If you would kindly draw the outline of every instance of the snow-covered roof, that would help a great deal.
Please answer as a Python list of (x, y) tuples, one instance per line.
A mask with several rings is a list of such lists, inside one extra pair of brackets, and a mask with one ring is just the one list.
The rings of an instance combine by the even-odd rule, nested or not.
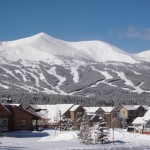
[(138, 109), (134, 106), (136, 105), (124, 105), (122, 106), (128, 110), (136, 110)]
[(92, 120), (98, 115), (93, 115), (90, 120)]
[(95, 113), (97, 111), (99, 111), (97, 110), (101, 107), (83, 107), (86, 111), (88, 113)]
[(11, 105), (20, 106), (22, 104), (18, 104), (10, 103), (12, 104), (8, 104)]
[(142, 105), (143, 108), (144, 106), (145, 110), (149, 110), (149, 106), (145, 105)]
[(0, 103), (0, 106), (4, 108), (7, 112), (11, 114), (10, 110), (6, 107), (4, 107), (6, 106)]
[(143, 124), (148, 123), (146, 122), (150, 120), (150, 110), (148, 110), (143, 117), (138, 117), (131, 123), (136, 124)]
[(134, 124), (146, 124), (147, 121), (144, 120), (144, 117), (138, 117), (131, 123)]
[(71, 111), (75, 111), (80, 105), (75, 105), (69, 110)]
[(150, 110), (148, 110), (145, 114), (144, 116), (145, 120), (150, 120)]
[(60, 120), (60, 113), (61, 111), (61, 115), (65, 115), (63, 114), (70, 109), (73, 105), (74, 104), (57, 104), (55, 105), (31, 105), (31, 106), (36, 109), (40, 109), (42, 110), (36, 113), (41, 116), (41, 117), (49, 120), (49, 122), (54, 122), (55, 119), (56, 121)]
[(29, 105), (35, 109), (40, 109), (41, 107), (41, 109), (46, 105)]
[(115, 107), (101, 107), (104, 111), (106, 113), (110, 113)]
[(122, 106), (128, 110), (136, 110), (141, 106), (146, 110), (148, 110), (149, 107), (146, 105), (124, 105)]
[(71, 108), (74, 104), (56, 104), (57, 107), (58, 105), (59, 110), (60, 110), (62, 115)]
[(137, 109), (142, 105), (135, 105), (132, 107), (135, 107)]
[(145, 105), (135, 105), (133, 106), (137, 109), (141, 106), (146, 110), (150, 109), (149, 108), (149, 106)]

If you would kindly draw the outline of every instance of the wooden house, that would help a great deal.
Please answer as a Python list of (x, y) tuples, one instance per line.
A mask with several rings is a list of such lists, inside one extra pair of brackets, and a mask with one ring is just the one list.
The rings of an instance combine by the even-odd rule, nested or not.
[(111, 127), (115, 128), (119, 128), (120, 126), (119, 116), (119, 112), (118, 109), (117, 109), (114, 107), (101, 107), (102, 111), (103, 110), (101, 114), (102, 114), (102, 118), (106, 121), (106, 126), (109, 128), (113, 128)]
[(69, 110), (70, 112), (70, 119), (71, 119), (73, 123), (74, 129), (79, 129), (80, 128), (80, 124), (82, 119), (83, 114), (84, 116), (85, 109), (80, 105), (75, 105)]
[[(16, 105), (4, 105), (0, 104), (0, 111), (1, 109), (0, 118), (0, 126), (2, 131), (8, 131), (6, 130), (10, 131), (25, 130), (33, 130), (33, 120), (37, 120), (41, 118), (40, 117), (27, 111), (20, 107)], [(37, 126), (36, 127), (37, 129)]]
[(29, 105), (26, 109), (27, 111), (38, 114), (41, 118), (38, 122), (38, 125), (44, 127), (50, 126), (54, 126), (58, 125), (62, 117), (62, 116), (68, 118), (70, 118), (70, 110), (69, 112), (70, 108), (74, 105), (72, 104), (57, 104), (55, 105)]
[(148, 110), (143, 117), (138, 117), (131, 123), (133, 124), (135, 129), (136, 129), (135, 132), (142, 133), (149, 133), (150, 135), (150, 110)]
[(86, 116), (86, 120), (88, 120), (90, 126), (92, 126), (98, 123), (99, 122), (99, 118), (103, 116), (101, 115), (105, 112), (99, 107), (84, 107)]
[(148, 106), (144, 105), (134, 105), (134, 106), (137, 110), (137, 117), (143, 117), (147, 111), (148, 110)]
[(11, 113), (6, 107), (1, 104), (0, 105), (0, 131), (6, 131), (10, 129), (11, 127), (11, 123), (10, 125), (11, 121)]
[(143, 117), (147, 110), (147, 107), (146, 106), (138, 105), (122, 105), (119, 110), (127, 119), (128, 117), (127, 122), (129, 124), (131, 124), (134, 120), (136, 117)]

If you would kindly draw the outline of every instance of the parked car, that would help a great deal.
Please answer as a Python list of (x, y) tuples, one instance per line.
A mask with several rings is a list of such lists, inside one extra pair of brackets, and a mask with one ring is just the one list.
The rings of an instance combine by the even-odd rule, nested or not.
[(133, 126), (128, 126), (127, 129), (128, 132), (132, 132), (136, 131), (136, 128)]

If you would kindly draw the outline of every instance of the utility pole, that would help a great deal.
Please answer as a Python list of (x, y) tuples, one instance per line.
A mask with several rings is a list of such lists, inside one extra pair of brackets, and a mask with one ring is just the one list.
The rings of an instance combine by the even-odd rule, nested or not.
[(113, 128), (113, 145), (114, 143), (114, 126)]
[(111, 125), (113, 137), (113, 144), (115, 142), (114, 139), (114, 129), (116, 125), (117, 118), (113, 118), (111, 122)]
[(59, 111), (60, 123), (60, 133), (61, 131), (61, 111)]
[(56, 123), (57, 121), (54, 116), (54, 120), (55, 130), (55, 136), (56, 134)]

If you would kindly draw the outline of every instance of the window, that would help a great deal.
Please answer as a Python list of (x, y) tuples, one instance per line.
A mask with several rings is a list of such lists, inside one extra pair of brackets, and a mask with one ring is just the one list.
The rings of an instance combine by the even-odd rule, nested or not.
[(21, 120), (21, 129), (26, 129), (26, 120)]
[(5, 131), (8, 130), (8, 118), (0, 118), (0, 129), (1, 131)]

